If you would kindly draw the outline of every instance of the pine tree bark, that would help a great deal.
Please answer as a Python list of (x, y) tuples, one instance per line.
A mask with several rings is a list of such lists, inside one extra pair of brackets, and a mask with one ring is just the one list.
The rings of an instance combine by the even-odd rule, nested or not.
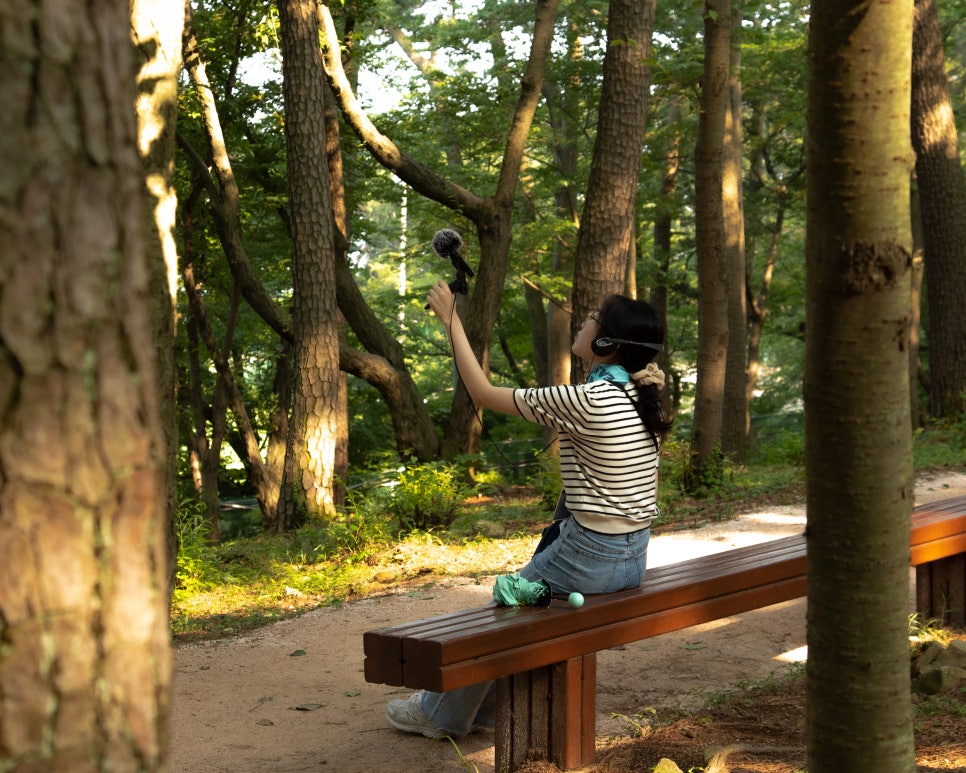
[(279, 24), (282, 47), (288, 181), (292, 236), (293, 308), (292, 324), (295, 362), (292, 417), (279, 510), (279, 529), (290, 529), (312, 516), (326, 520), (335, 515), (334, 486), (335, 450), (339, 427), (339, 318), (336, 289), (334, 226), (325, 143), (325, 79), (319, 46), (318, 10), (315, 0), (278, 0)]
[(725, 237), (725, 264), (728, 324), (728, 343), (722, 421), (722, 453), (740, 461), (744, 460), (750, 436), (750, 405), (747, 397), (748, 365), (748, 331), (746, 265), (743, 190), (743, 145), (740, 30), (742, 17), (741, 9), (732, 8), (730, 51), (729, 96), (726, 116), (722, 200), (723, 218)]
[(923, 233), (925, 282), (928, 309), (927, 318), (929, 374), (929, 413), (936, 418), (954, 417), (966, 412), (966, 293), (966, 190), (960, 158), (958, 135), (949, 89), (941, 31), (934, 0), (916, 0), (912, 78), (912, 136), (916, 159), (916, 176)]
[[(598, 125), (584, 207), (581, 218), (575, 262), (571, 326), (571, 341), (589, 314), (609, 295), (625, 292), (627, 267), (635, 252), (635, 210), (642, 150), (647, 118), (647, 93), (650, 77), (647, 62), (650, 56), (655, 10), (654, 1), (612, 0), (608, 14), (608, 44), (603, 66), (603, 84), (599, 108)], [(586, 378), (586, 364), (576, 355), (571, 364), (572, 378), (578, 382)]]
[(807, 704), (808, 770), (812, 773), (912, 773), (915, 769), (907, 630), (910, 514), (914, 498), (908, 390), (909, 309), (912, 243), (909, 208), (909, 181), (913, 163), (909, 124), (913, 2), (817, 0), (812, 5), (809, 57), (807, 179), (805, 412), (806, 416), (808, 625)]
[[(158, 383), (164, 398), (160, 401), (167, 444), (167, 463), (172, 471), (176, 468), (179, 443), (175, 393), (176, 385), (175, 349), (177, 277), (177, 251), (174, 232), (177, 201), (174, 179), (178, 79), (182, 68), (181, 43), (184, 26), (184, 3), (179, 0), (131, 0), (132, 37), (137, 54), (138, 72), (138, 98), (137, 102), (139, 150), (144, 168), (147, 200), (146, 241), (150, 258), (153, 290), (151, 304), (158, 352)], [(175, 476), (171, 474), (165, 498), (167, 502), (169, 526), (169, 576), (173, 588), (177, 566), (177, 497)]]
[(152, 267), (163, 259), (147, 247), (144, 178), (138, 151), (135, 70), (128, 2), (85, 3), (67, 0), (53, 8), (35, 1), (0, 5), (5, 44), (0, 49), (0, 158), (0, 341), (0, 391), (4, 408), (0, 425), (0, 722), (0, 758), (6, 771), (163, 770), (171, 672), (168, 629), (168, 444), (162, 422), (152, 318)]
[(728, 73), (730, 61), (730, 0), (706, 0), (704, 34), (705, 61), (701, 87), (701, 109), (695, 153), (695, 240), (698, 270), (698, 330), (697, 375), (690, 457), (686, 484), (691, 491), (720, 483), (722, 472), (720, 456), (723, 418), (725, 374), (728, 348), (728, 301), (726, 289), (724, 212), (722, 200), (724, 129), (730, 102)]

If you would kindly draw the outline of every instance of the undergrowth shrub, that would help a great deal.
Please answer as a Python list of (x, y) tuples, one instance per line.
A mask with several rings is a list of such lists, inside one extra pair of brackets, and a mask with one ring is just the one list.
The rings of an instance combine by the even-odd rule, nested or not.
[(192, 499), (185, 499), (179, 503), (176, 514), (178, 546), (175, 594), (190, 595), (210, 587), (213, 573), (216, 569), (212, 560), (212, 549), (210, 545), (210, 531), (205, 517), (206, 511), (202, 502)]
[(371, 507), (372, 498), (356, 494), (349, 497), (346, 509), (331, 520), (323, 524), (311, 523), (296, 530), (291, 535), (292, 542), (290, 555), (300, 563), (315, 563), (326, 560), (339, 559), (343, 561), (367, 563), (381, 550), (391, 543), (394, 536), (391, 520), (382, 509)]
[(473, 493), (473, 489), (466, 483), (461, 470), (454, 463), (441, 461), (422, 463), (411, 462), (399, 475), (397, 485), (392, 488), (392, 507), (401, 527), (408, 529), (427, 529), (449, 526), (457, 516), (459, 505)]

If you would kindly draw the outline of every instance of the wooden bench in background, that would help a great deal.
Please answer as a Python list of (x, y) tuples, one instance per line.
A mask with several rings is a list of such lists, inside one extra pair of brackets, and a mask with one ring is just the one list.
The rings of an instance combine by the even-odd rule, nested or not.
[[(570, 609), (564, 600), (554, 600), (549, 607), (479, 607), (364, 633), (365, 677), (370, 682), (436, 691), (443, 691), (496, 679), (497, 715), (495, 733), (495, 770), (512, 771), (529, 759), (548, 759), (565, 771), (594, 761), (596, 729), (596, 652), (804, 596), (806, 592), (806, 545), (804, 535), (799, 535), (650, 569), (640, 588), (587, 598), (582, 609)], [(916, 567), (917, 609), (924, 617), (962, 626), (966, 619), (966, 496), (915, 507), (911, 535), (911, 565)]]

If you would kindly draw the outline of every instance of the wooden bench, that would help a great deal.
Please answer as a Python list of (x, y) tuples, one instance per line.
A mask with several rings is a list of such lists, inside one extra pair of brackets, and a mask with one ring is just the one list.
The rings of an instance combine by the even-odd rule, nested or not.
[[(364, 633), (365, 677), (370, 682), (436, 691), (443, 691), (496, 679), (495, 770), (512, 771), (529, 759), (548, 759), (564, 770), (591, 764), (595, 756), (596, 718), (596, 653), (609, 648), (804, 596), (806, 592), (806, 542), (803, 534), (651, 569), (640, 588), (588, 598), (578, 611), (556, 598), (549, 607), (503, 607), (489, 605)], [(911, 535), (911, 565), (916, 567), (917, 610), (928, 618), (963, 626), (966, 599), (966, 495), (914, 508)]]

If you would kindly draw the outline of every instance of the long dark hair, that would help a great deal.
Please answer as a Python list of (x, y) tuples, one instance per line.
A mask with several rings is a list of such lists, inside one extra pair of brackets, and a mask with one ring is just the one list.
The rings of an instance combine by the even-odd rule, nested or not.
[[(607, 337), (642, 343), (664, 344), (665, 332), (663, 321), (655, 308), (646, 302), (619, 295), (611, 295), (602, 303), (598, 313), (599, 337)], [(655, 443), (664, 441), (673, 425), (663, 414), (659, 388), (653, 384), (647, 385), (638, 384), (638, 399), (632, 401), (637, 412)], [(658, 350), (650, 347), (621, 343), (616, 350), (616, 362), (630, 374), (640, 371), (657, 356)]]

